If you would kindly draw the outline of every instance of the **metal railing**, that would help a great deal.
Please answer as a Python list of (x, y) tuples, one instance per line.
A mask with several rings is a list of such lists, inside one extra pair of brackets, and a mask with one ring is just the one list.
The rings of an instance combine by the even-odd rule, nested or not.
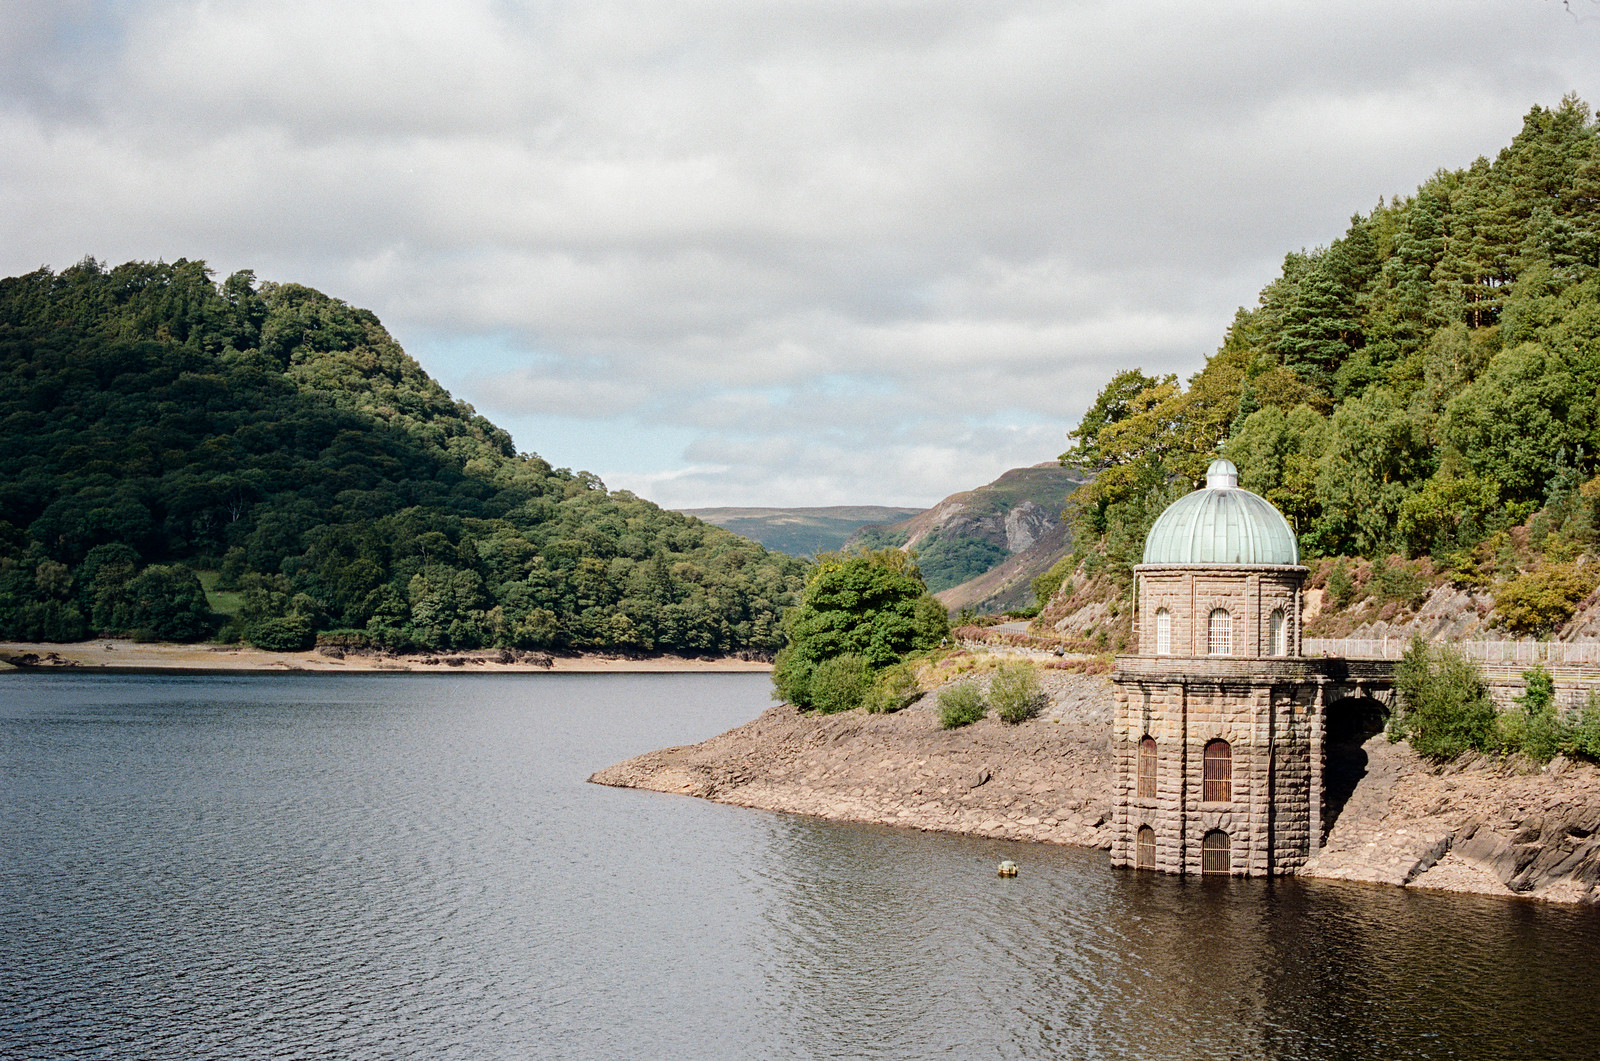
[[(1449, 642), (1450, 647), (1474, 662), (1493, 664), (1513, 664), (1600, 665), (1600, 642), (1571, 643), (1520, 641)], [(1303, 638), (1301, 649), (1303, 655), (1364, 659), (1396, 660), (1401, 659), (1410, 641), (1402, 638), (1362, 639)]]

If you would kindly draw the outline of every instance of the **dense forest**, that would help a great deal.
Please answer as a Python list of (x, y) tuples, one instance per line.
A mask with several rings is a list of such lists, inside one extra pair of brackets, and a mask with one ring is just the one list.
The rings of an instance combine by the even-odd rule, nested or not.
[(1572, 603), (1595, 586), (1578, 561), (1599, 544), (1600, 462), (1600, 129), (1586, 105), (1570, 96), (1554, 108), (1534, 107), (1516, 138), (1492, 161), (1482, 158), (1464, 170), (1438, 172), (1415, 192), (1354, 217), (1344, 235), (1325, 248), (1290, 254), (1253, 309), (1240, 309), (1217, 352), (1186, 384), (1134, 370), (1115, 375), (1076, 429), (1062, 462), (1099, 473), (1072, 503), (1080, 561), (1126, 584), (1151, 522), (1170, 501), (1201, 483), (1207, 463), (1220, 452), (1239, 465), (1242, 485), (1272, 500), (1296, 526), (1306, 557), (1427, 557), (1461, 582), (1534, 580), (1533, 591)]
[(0, 638), (67, 641), (112, 633), (155, 639), (239, 638), (270, 648), (306, 648), (318, 636), (393, 650), (498, 647), (770, 654), (782, 643), (779, 617), (801, 588), (803, 565), (738, 537), (514, 450), (509, 435), (452, 398), (403, 351), (372, 314), (296, 284), (260, 283), (246, 270), (215, 284), (203, 262), (102, 264), (89, 261), (0, 281)]

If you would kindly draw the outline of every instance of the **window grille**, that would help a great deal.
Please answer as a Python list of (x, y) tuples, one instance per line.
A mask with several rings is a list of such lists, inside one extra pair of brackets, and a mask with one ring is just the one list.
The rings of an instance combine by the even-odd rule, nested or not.
[(1208, 625), (1208, 653), (1212, 655), (1229, 655), (1233, 652), (1232, 625), (1231, 615), (1226, 609), (1218, 608), (1210, 613)]
[(1135, 869), (1156, 869), (1156, 846), (1154, 829), (1147, 825), (1143, 825), (1138, 830), (1136, 835), (1135, 856)]
[(1220, 830), (1212, 830), (1205, 835), (1202, 842), (1201, 863), (1201, 874), (1229, 874), (1231, 867), (1231, 842), (1228, 834)]
[(1282, 608), (1272, 611), (1269, 621), (1269, 653), (1273, 656), (1287, 656), (1287, 626)]
[(1218, 739), (1210, 742), (1204, 748), (1202, 800), (1208, 802), (1232, 802), (1231, 777), (1231, 747), (1227, 741)]
[(1171, 640), (1171, 616), (1168, 610), (1163, 607), (1158, 610), (1155, 617), (1156, 643), (1156, 654), (1161, 655), (1168, 655), (1172, 653)]
[(1137, 780), (1136, 797), (1141, 798), (1154, 798), (1157, 794), (1156, 788), (1157, 770), (1157, 743), (1152, 737), (1145, 737), (1140, 742), (1137, 767)]

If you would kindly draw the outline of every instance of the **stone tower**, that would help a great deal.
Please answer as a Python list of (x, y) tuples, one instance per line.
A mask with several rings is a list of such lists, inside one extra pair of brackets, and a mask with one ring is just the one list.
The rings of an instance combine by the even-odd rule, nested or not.
[(1114, 679), (1116, 706), (1113, 746), (1117, 782), (1112, 857), (1114, 864), (1176, 873), (1279, 874), (1293, 871), (1310, 856), (1320, 834), (1322, 734), (1320, 664), (1300, 656), (1302, 581), (1297, 539), (1282, 515), (1265, 499), (1239, 488), (1237, 468), (1220, 458), (1209, 467), (1206, 487), (1176, 501), (1158, 518), (1147, 538), (1141, 564), (1135, 567), (1135, 654), (1118, 658)]

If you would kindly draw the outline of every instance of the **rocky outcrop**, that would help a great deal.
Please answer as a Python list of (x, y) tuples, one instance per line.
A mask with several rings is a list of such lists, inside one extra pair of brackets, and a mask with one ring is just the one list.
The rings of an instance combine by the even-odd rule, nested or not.
[[(845, 550), (862, 543), (890, 543), (923, 553), (924, 574), (935, 589), (956, 594), (960, 603), (945, 602), (952, 608), (971, 606), (1004, 608), (1032, 603), (1028, 582), (1070, 550), (1071, 528), (1059, 516), (1070, 495), (1083, 481), (1082, 473), (1047, 462), (1028, 468), (1010, 469), (988, 485), (950, 495), (929, 509), (897, 523), (867, 526), (844, 543)], [(970, 556), (974, 547), (992, 557), (992, 567), (966, 582), (952, 585), (940, 558), (955, 553)], [(971, 568), (957, 564), (950, 566), (966, 578)], [(989, 579), (1001, 566), (1007, 568), (1002, 577)]]
[(1059, 524), (1059, 519), (1055, 513), (1030, 500), (1025, 500), (1005, 513), (1004, 524), (1006, 547), (1013, 554), (1019, 553), (1031, 547), (1040, 537)]
[(1418, 635), (1429, 641), (1493, 640), (1507, 639), (1510, 635), (1491, 626), (1490, 617), (1494, 599), (1487, 593), (1458, 587), (1447, 583), (1429, 590), (1417, 611), (1387, 619), (1379, 618), (1358, 624), (1347, 634), (1350, 638), (1407, 640)]
[(1061, 522), (1042, 530), (1033, 544), (980, 576), (934, 595), (952, 612), (969, 607), (980, 613), (1002, 611), (1021, 607), (1034, 603), (1033, 579), (1047, 570), (1071, 549), (1070, 527)]
[(1303, 869), (1303, 875), (1576, 902), (1600, 903), (1600, 767), (1558, 758), (1542, 769), (1519, 756), (1504, 760), (1470, 753), (1447, 765), (1429, 764), (1404, 744), (1390, 744), (1382, 734), (1363, 745), (1367, 771), (1328, 836), (1324, 850)]

